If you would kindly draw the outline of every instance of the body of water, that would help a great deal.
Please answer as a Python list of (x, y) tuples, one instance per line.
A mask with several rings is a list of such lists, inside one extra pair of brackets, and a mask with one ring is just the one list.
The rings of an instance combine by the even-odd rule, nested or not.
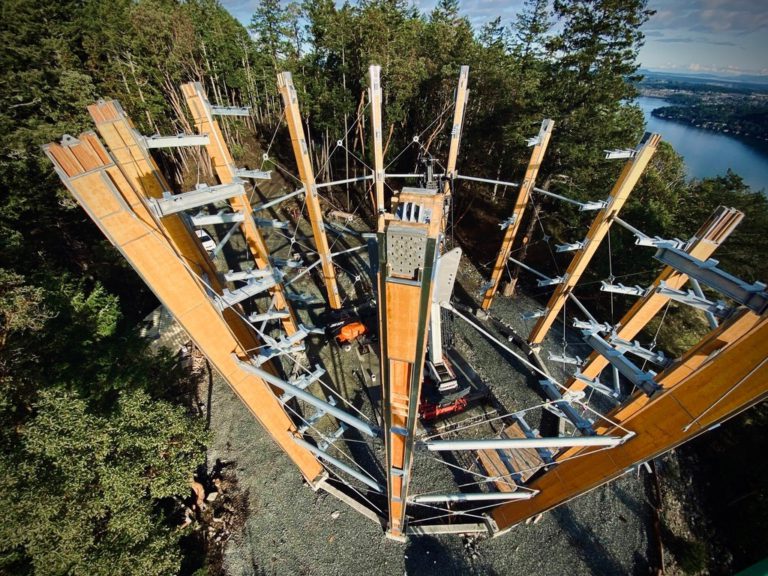
[(762, 189), (768, 192), (768, 144), (746, 142), (724, 134), (703, 130), (684, 124), (650, 116), (653, 109), (669, 105), (667, 101), (658, 98), (638, 97), (637, 102), (646, 117), (647, 131), (661, 134), (663, 140), (671, 144), (684, 158), (687, 170), (689, 176), (699, 178), (721, 175), (725, 174), (729, 168), (741, 176), (747, 184), (756, 190)]

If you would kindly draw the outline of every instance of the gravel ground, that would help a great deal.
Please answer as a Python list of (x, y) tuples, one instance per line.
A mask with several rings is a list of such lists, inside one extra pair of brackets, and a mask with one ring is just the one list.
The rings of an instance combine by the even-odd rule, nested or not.
[[(497, 538), (464, 539), (458, 536), (411, 537), (405, 545), (386, 539), (380, 526), (323, 492), (313, 492), (270, 438), (220, 379), (215, 377), (211, 396), (210, 411), (213, 440), (209, 450), (209, 464), (219, 459), (234, 462), (240, 486), (250, 504), (244, 530), (230, 540), (225, 551), (225, 567), (228, 575), (306, 575), (501, 574), (552, 575), (575, 574), (649, 574), (650, 547), (650, 512), (645, 495), (645, 477), (631, 473), (543, 516), (539, 522), (522, 525)], [(462, 322), (455, 321), (456, 348), (470, 361), (492, 390), (497, 400), (512, 411), (538, 404), (541, 398), (534, 389), (536, 379), (503, 358), (495, 348)], [(354, 366), (353, 352), (342, 353), (332, 345), (309, 351), (319, 354), (340, 389), (352, 394), (356, 405), (373, 418), (369, 403), (359, 392), (359, 382), (349, 377), (350, 366)], [(413, 492), (439, 487), (450, 490), (455, 480), (444, 466), (425, 456), (418, 456), (415, 462)], [(514, 308), (508, 299), (498, 298), (493, 312), (511, 324), (520, 323), (518, 306), (534, 309), (534, 302), (517, 298)], [(479, 274), (465, 267), (460, 278), (466, 293), (476, 290)], [(541, 426), (542, 411), (531, 411), (529, 422), (534, 427)], [(559, 341), (545, 345), (557, 351), (562, 349)], [(526, 335), (526, 326), (514, 326)], [(553, 366), (553, 375), (562, 377)]]
[(544, 515), (539, 523), (518, 526), (509, 533), (494, 539), (479, 539), (470, 543), (457, 536), (413, 537), (405, 544), (387, 540), (380, 527), (327, 494), (312, 492), (289, 461), (220, 378), (215, 378), (211, 398), (211, 426), (214, 436), (209, 451), (209, 464), (219, 459), (234, 462), (241, 489), (247, 494), (249, 512), (244, 531), (231, 539), (225, 552), (225, 567), (229, 575), (330, 575), (503, 574), (551, 575), (578, 574), (648, 574), (650, 518), (642, 479), (633, 473)]
[[(213, 438), (208, 455), (209, 469), (217, 459), (231, 463), (248, 506), (246, 526), (229, 540), (223, 558), (228, 575), (294, 575), (513, 574), (540, 575), (587, 574), (648, 574), (650, 510), (646, 502), (644, 478), (631, 473), (543, 516), (539, 522), (522, 525), (497, 538), (463, 539), (459, 536), (411, 537), (406, 545), (386, 539), (381, 527), (324, 492), (313, 493), (287, 458), (221, 379), (215, 376), (209, 395), (209, 414)], [(458, 318), (454, 323), (456, 350), (470, 363), (492, 392), (496, 404), (513, 413), (542, 403), (536, 377), (521, 364), (501, 352)], [(320, 361), (329, 373), (324, 380), (352, 402), (370, 420), (377, 418), (370, 399), (378, 398), (378, 364), (374, 355), (366, 356), (361, 364), (354, 352), (343, 352), (335, 345), (323, 345), (324, 337), (310, 337), (305, 365)], [(415, 457), (412, 493), (438, 489), (455, 492), (458, 479), (447, 467), (426, 455)], [(338, 276), (342, 293), (352, 301), (364, 298), (368, 282), (365, 276), (365, 251), (340, 258)], [(302, 253), (307, 263), (316, 258), (303, 247), (312, 245), (308, 223), (304, 220), (296, 236), (280, 229), (265, 233), (272, 252), (286, 259), (292, 251)], [(519, 297), (511, 300), (498, 296), (492, 312), (524, 337), (533, 324), (522, 319), (520, 314), (540, 307), (533, 300)], [(588, 352), (579, 342), (578, 335), (556, 323), (540, 354), (546, 361), (549, 352), (562, 353), (564, 340), (567, 354), (585, 357)], [(457, 298), (467, 304), (477, 299), (483, 276), (465, 260), (457, 282)], [(368, 456), (368, 470), (383, 483), (383, 471), (374, 462), (384, 460), (381, 446), (337, 443), (347, 455)], [(236, 235), (219, 258), (220, 269), (240, 268), (249, 259), (241, 237)], [(550, 433), (556, 419), (539, 408), (525, 413), (529, 425)], [(290, 288), (322, 298), (320, 279), (313, 271)], [(297, 307), (305, 324), (320, 324), (320, 307), (312, 303)], [(269, 185), (259, 187), (270, 198), (292, 187), (276, 177)], [(356, 246), (360, 242), (348, 236), (332, 237), (334, 252)], [(312, 433), (317, 438), (332, 433), (337, 423), (324, 417)], [(566, 365), (550, 365), (551, 375), (563, 383), (572, 368)], [(487, 424), (461, 433), (488, 437), (499, 432)], [(291, 202), (262, 216), (290, 219)], [(489, 409), (485, 405), (459, 415), (458, 420)], [(312, 393), (329, 397), (329, 391), (314, 383)], [(213, 231), (216, 238), (226, 232), (224, 227)]]

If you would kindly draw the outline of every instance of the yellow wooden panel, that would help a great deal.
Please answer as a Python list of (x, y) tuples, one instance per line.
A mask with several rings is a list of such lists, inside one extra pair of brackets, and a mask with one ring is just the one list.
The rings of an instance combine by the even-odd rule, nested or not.
[(393, 282), (386, 282), (387, 350), (389, 358), (414, 363), (416, 362), (415, 354), (418, 323), (419, 301), (420, 287)]
[(405, 441), (404, 437), (394, 433), (390, 433), (391, 463), (393, 467), (404, 468), (404, 461)]

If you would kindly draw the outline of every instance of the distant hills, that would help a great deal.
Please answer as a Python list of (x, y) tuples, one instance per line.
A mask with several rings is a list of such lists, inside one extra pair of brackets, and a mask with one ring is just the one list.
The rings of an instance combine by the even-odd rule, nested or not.
[(710, 73), (689, 73), (657, 71), (641, 68), (639, 71), (646, 79), (665, 80), (689, 83), (698, 83), (728, 87), (755, 88), (763, 90), (768, 89), (768, 76), (764, 75), (748, 74), (731, 75)]

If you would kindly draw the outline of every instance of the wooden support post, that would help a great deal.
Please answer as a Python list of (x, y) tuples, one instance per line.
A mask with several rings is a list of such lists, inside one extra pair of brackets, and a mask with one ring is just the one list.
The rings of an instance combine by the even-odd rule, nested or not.
[[(214, 169), (221, 184), (233, 183), (237, 178), (236, 173), (237, 169), (221, 131), (217, 120), (213, 118), (210, 105), (202, 85), (198, 82), (183, 84), (182, 89), (198, 133), (209, 135), (209, 141), (206, 150), (213, 164)], [(255, 222), (252, 206), (246, 194), (229, 200), (233, 211), (244, 214), (244, 220), (241, 229), (258, 269), (263, 270), (271, 270), (269, 251), (263, 237)], [(297, 332), (297, 321), (295, 313), (285, 297), (282, 284), (278, 282), (270, 290), (276, 311), (289, 313), (288, 317), (281, 320), (284, 329), (289, 336)]]
[[(65, 185), (114, 246), (119, 250), (253, 414), (298, 467), (308, 482), (315, 482), (324, 470), (314, 456), (291, 440), (296, 428), (271, 389), (263, 380), (240, 369), (233, 358), (233, 353), (243, 358), (259, 344), (246, 322), (231, 310), (220, 313), (208, 294), (206, 286), (191, 264), (195, 252), (178, 250), (179, 246), (186, 246), (185, 236), (191, 236), (188, 230), (165, 225), (170, 219), (156, 220), (145, 205), (145, 191), (135, 188), (133, 171), (137, 163), (116, 165), (93, 133), (85, 133), (79, 139), (67, 138), (62, 145), (49, 143), (44, 149)], [(102, 113), (116, 116), (118, 111), (109, 102), (92, 111), (97, 118)], [(126, 146), (117, 149), (123, 154), (139, 152), (127, 137)], [(198, 260), (197, 265), (204, 269), (205, 263)], [(117, 131), (122, 126), (111, 126)]]
[[(379, 258), (378, 283), (382, 381), (389, 521), (387, 533), (392, 538), (403, 539), (405, 534), (406, 505), (412, 464), (415, 432), (426, 351), (435, 267), (439, 250), (440, 224), (438, 218), (428, 222), (412, 222), (396, 220), (391, 216), (387, 219), (381, 218), (378, 234)], [(445, 195), (429, 190), (409, 190), (393, 200), (393, 213), (398, 203), (411, 202), (420, 206), (420, 213), (436, 214), (443, 210)]]
[(583, 274), (601, 242), (609, 230), (615, 216), (617, 216), (657, 148), (661, 137), (657, 134), (646, 133), (640, 143), (633, 157), (628, 160), (610, 194), (607, 205), (598, 213), (589, 230), (584, 245), (574, 256), (564, 275), (564, 281), (557, 286), (547, 305), (546, 312), (536, 323), (529, 337), (529, 344), (534, 345), (541, 343), (563, 306), (565, 302)]
[[(92, 105), (88, 109), (104, 141), (108, 143), (112, 156), (132, 187), (146, 198), (162, 198), (164, 192), (170, 191), (170, 187), (131, 122), (127, 117), (117, 101), (107, 101)], [(210, 258), (179, 215), (173, 215), (166, 218), (164, 224), (177, 251), (198, 273), (206, 275), (212, 288), (217, 291), (221, 291), (215, 267)], [(71, 151), (80, 154), (86, 148), (76, 145)], [(102, 150), (101, 144), (96, 139), (95, 149)]]
[[(635, 466), (654, 458), (692, 438), (768, 397), (768, 313), (760, 317), (745, 309), (710, 334), (680, 360), (657, 377), (662, 390), (651, 398), (639, 394), (627, 405), (619, 408), (606, 416), (636, 434), (625, 443), (612, 449), (592, 452), (580, 451), (577, 458), (571, 458), (576, 454), (567, 452), (558, 456), (558, 464), (528, 486), (541, 492), (530, 500), (504, 504), (494, 509), (492, 516), (499, 529), (504, 529), (552, 508), (616, 478)], [(606, 430), (621, 433), (620, 428), (605, 426), (598, 430), (598, 434)]]
[[(669, 298), (656, 292), (656, 288), (663, 282), (673, 289), (680, 289), (687, 282), (687, 276), (668, 266), (664, 268), (652, 285), (650, 290), (644, 297), (637, 301), (618, 323), (616, 336), (625, 340), (632, 340), (642, 329), (668, 302)], [(719, 206), (689, 242), (686, 248), (687, 253), (701, 260), (707, 260), (740, 223), (744, 215), (736, 209)], [(608, 363), (608, 359), (594, 351), (579, 372), (590, 379), (596, 379)], [(567, 385), (570, 390), (577, 391), (583, 390), (588, 384), (572, 377)]]
[(510, 255), (516, 235), (523, 219), (523, 215), (527, 206), (531, 192), (534, 187), (536, 178), (549, 142), (554, 124), (551, 119), (543, 119), (529, 162), (522, 185), (520, 187), (509, 225), (507, 227), (496, 262), (492, 271), (489, 286), (485, 293), (481, 306), (482, 310), (488, 310), (498, 289)]
[(449, 197), (451, 193), (451, 180), (456, 176), (456, 167), (463, 123), (464, 119), (468, 96), (468, 92), (467, 88), (468, 82), (469, 66), (461, 66), (460, 71), (459, 80), (456, 93), (454, 111), (449, 150), (446, 166), (445, 183), (442, 191)]
[(282, 72), (277, 77), (278, 87), (284, 103), (285, 113), (300, 177), (305, 189), (306, 202), (316, 247), (321, 263), (330, 307), (337, 310), (342, 306), (335, 273), (324, 224), (307, 142), (305, 136), (300, 113), (297, 95), (290, 72)]
[(369, 98), (371, 110), (371, 119), (373, 136), (374, 166), (374, 178), (376, 202), (375, 211), (379, 215), (386, 212), (384, 184), (385, 174), (383, 162), (383, 147), (382, 114), (381, 104), (382, 100), (382, 92), (380, 78), (381, 67), (377, 65), (371, 65), (369, 69)]

